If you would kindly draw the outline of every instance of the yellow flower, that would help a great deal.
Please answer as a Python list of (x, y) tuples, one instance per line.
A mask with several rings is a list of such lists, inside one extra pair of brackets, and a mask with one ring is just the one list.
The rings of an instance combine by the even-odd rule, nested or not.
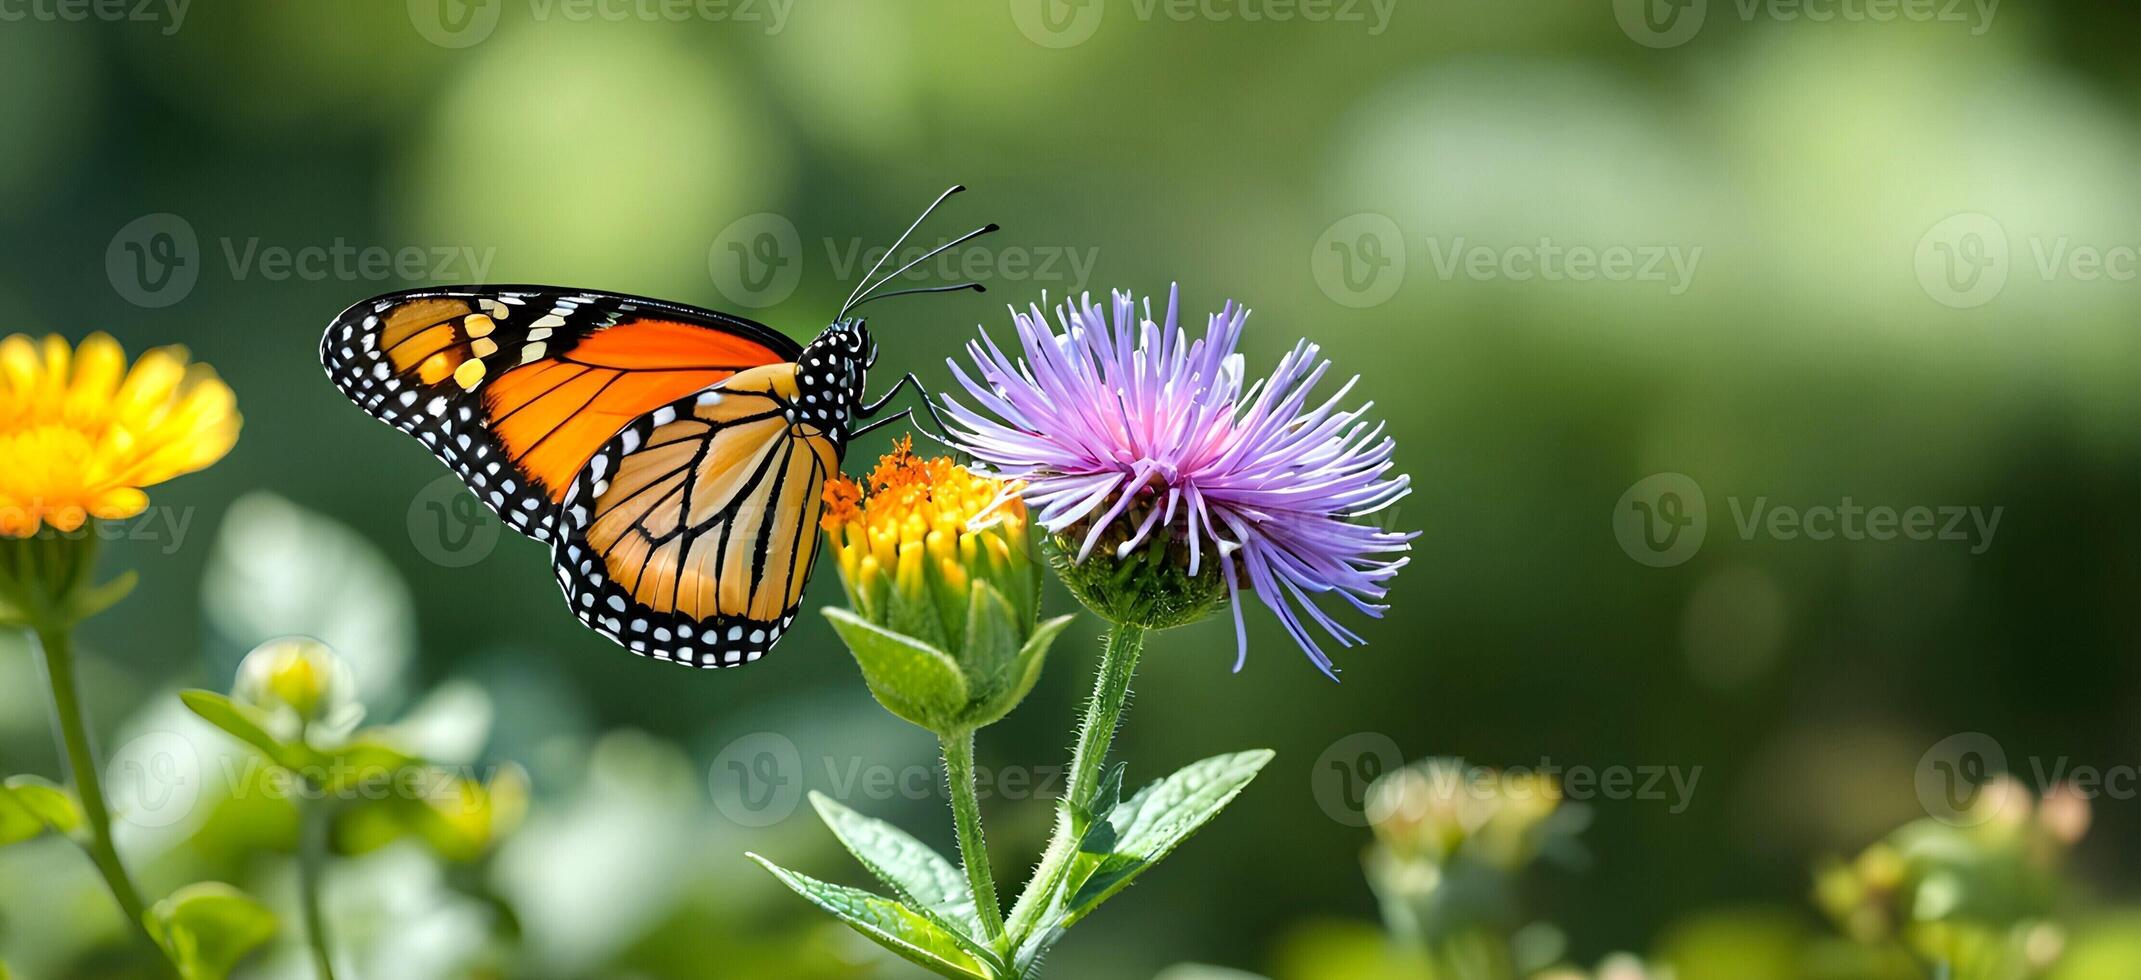
[[(1006, 483), (973, 474), (948, 458), (920, 459), (911, 452), (911, 437), (900, 441), (866, 478), (867, 486), (840, 475), (825, 490), (826, 509), (820, 523), (832, 535), (840, 571), (852, 602), (866, 618), (883, 622), (891, 589), (918, 603), (937, 597), (946, 612), (963, 611), (972, 581), (993, 583), (1012, 602), (1023, 605), (1034, 585), (1027, 553), (1026, 507)], [(964, 624), (963, 617), (943, 625), (954, 633)], [(1031, 607), (1021, 609), (1030, 623)]]
[(355, 679), (348, 665), (325, 644), (307, 637), (284, 637), (260, 644), (241, 661), (232, 692), (236, 699), (271, 712), (287, 711), (299, 722), (308, 724), (344, 715), (355, 700)]
[(946, 458), (924, 460), (912, 455), (911, 440), (903, 440), (861, 484), (841, 476), (827, 487), (822, 524), (830, 536), (852, 609), (826, 609), (826, 614), (857, 661), (875, 697), (894, 714), (937, 733), (970, 732), (1000, 719), (1020, 702), (1036, 682), (1050, 644), (1072, 617), (1038, 622), (1039, 570), (1027, 551), (1026, 509), (1012, 485), (973, 474)]
[(162, 348), (146, 353), (128, 369), (124, 352), (111, 337), (98, 332), (72, 350), (63, 338), (48, 335), (41, 343), (19, 333), (0, 341), (0, 536), (28, 537), (45, 525), (64, 532), (78, 530), (88, 518), (123, 519), (142, 513), (149, 501), (142, 489), (219, 461), (233, 446), (241, 423), (232, 392), (205, 364), (189, 365), (183, 348)]

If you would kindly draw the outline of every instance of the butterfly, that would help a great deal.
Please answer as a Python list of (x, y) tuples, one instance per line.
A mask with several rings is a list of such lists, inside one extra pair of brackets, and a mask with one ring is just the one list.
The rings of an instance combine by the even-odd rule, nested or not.
[(823, 494), (854, 438), (912, 413), (877, 415), (916, 378), (909, 373), (875, 401), (865, 399), (866, 378), (879, 353), (863, 318), (848, 314), (876, 298), (983, 287), (966, 283), (877, 292), (883, 285), (940, 253), (997, 229), (993, 223), (946, 243), (871, 282), (931, 212), (962, 186), (939, 195), (855, 287), (830, 324), (806, 345), (751, 319), (681, 304), (603, 291), (524, 285), (412, 289), (363, 300), (334, 318), (321, 341), (321, 361), (335, 386), (362, 410), (422, 442), (510, 527), (551, 547), (554, 570), (569, 606), (582, 622), (636, 654), (694, 667), (727, 667), (757, 660), (792, 626), (815, 561)]

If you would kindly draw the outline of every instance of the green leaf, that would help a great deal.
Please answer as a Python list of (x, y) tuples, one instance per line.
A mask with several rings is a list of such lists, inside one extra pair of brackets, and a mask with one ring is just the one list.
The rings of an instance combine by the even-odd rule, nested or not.
[(265, 905), (233, 887), (219, 882), (204, 882), (183, 887), (144, 913), (144, 921), (153, 939), (164, 949), (184, 980), (223, 980), (245, 955), (272, 937), (277, 929), (277, 919)]
[(963, 874), (934, 850), (887, 822), (867, 817), (814, 790), (809, 799), (823, 821), (856, 859), (891, 888), (907, 906), (942, 919), (970, 938), (982, 932), (975, 902)]
[[(1212, 819), (1246, 787), (1274, 754), (1268, 750), (1254, 750), (1209, 758), (1190, 765), (1143, 790), (1114, 807), (1104, 818), (1114, 837), (1112, 848), (1105, 853), (1082, 852), (1071, 872), (1061, 927), (1068, 928), (1122, 889), (1146, 869), (1155, 864)], [(1087, 837), (1102, 833), (1097, 826)]]
[(0, 847), (29, 840), (41, 835), (47, 828), (43, 820), (21, 803), (11, 791), (0, 790)]
[(403, 771), (425, 767), (424, 761), (376, 738), (361, 736), (358, 740), (329, 751), (319, 760), (320, 770), (317, 774), (328, 795), (339, 797), (357, 796), (378, 795), (375, 789), (394, 785), (395, 780), (403, 778)]
[(933, 731), (945, 731), (956, 725), (968, 699), (968, 684), (950, 655), (914, 639), (877, 626), (842, 608), (827, 608), (822, 610), (858, 663), (873, 694), (885, 708), (903, 719)]
[(112, 580), (96, 586), (86, 586), (73, 593), (68, 600), (68, 614), (76, 621), (84, 620), (104, 611), (122, 600), (132, 592), (138, 581), (138, 572), (128, 571)]
[(977, 580), (970, 585), (966, 598), (962, 636), (962, 661), (969, 670), (982, 677), (988, 690), (977, 695), (983, 699), (993, 699), (999, 691), (1007, 691), (1015, 687), (1021, 641), (1019, 625), (1012, 604), (987, 581)]
[[(1065, 615), (1039, 623), (1016, 656), (1008, 690), (998, 696), (975, 717), (966, 720), (971, 728), (984, 727), (1002, 718), (1022, 702), (1039, 680), (1046, 662), (1046, 655), (1056, 638), (1076, 617), (1072, 615)], [(992, 591), (990, 595), (1000, 603), (1004, 601)], [(977, 589), (986, 588), (977, 584)]]
[(868, 938), (905, 959), (945, 977), (991, 980), (998, 972), (966, 952), (953, 936), (920, 914), (893, 901), (865, 891), (827, 883), (782, 868), (756, 854), (747, 854), (792, 890)]
[(4, 780), (5, 792), (12, 795), (16, 802), (38, 819), (45, 826), (62, 834), (73, 834), (84, 824), (84, 814), (80, 804), (72, 792), (41, 777), (30, 775), (17, 775)]
[(308, 760), (302, 747), (282, 742), (267, 731), (266, 716), (256, 708), (237, 702), (225, 695), (208, 690), (190, 689), (180, 693), (181, 701), (198, 716), (230, 735), (260, 750), (274, 763), (293, 769), (301, 768)]

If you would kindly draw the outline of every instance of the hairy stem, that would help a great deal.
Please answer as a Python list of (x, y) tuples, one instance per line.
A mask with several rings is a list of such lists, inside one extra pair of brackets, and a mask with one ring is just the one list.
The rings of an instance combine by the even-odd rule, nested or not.
[(1006, 940), (1005, 927), (989, 861), (979, 808), (974, 763), (974, 737), (970, 731), (941, 736), (961, 859), (988, 942), (1001, 950)]
[(1074, 752), (1069, 786), (1059, 806), (1055, 832), (1026, 890), (1020, 896), (1008, 927), (1014, 952), (1025, 946), (1054, 902), (1078, 850), (1079, 838), (1086, 829), (1076, 815), (1090, 807), (1099, 788), (1100, 775), (1123, 712), (1147, 631), (1139, 627), (1119, 625), (1107, 638), (1092, 698), (1088, 703)]

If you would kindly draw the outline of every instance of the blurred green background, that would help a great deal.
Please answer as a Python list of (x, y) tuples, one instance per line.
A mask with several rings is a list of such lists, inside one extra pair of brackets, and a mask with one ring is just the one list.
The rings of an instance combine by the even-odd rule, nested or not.
[[(2140, 65), (2129, 54), (2141, 11), (2080, 0), (1825, 20), (1721, 0), (1662, 14), (1633, 4), (1150, 2), (1131, 0), (578, 6), (569, 0), (149, 4), (112, 19), (0, 0), (0, 90), (0, 332), (114, 333), (131, 349), (182, 342), (236, 388), (247, 428), (227, 462), (155, 491), (154, 521), (106, 552), (144, 585), (84, 635), (106, 752), (145, 732), (190, 732), (170, 691), (227, 685), (238, 655), (273, 632), (320, 631), (357, 664), (378, 721), (420, 706), (464, 728), (465, 756), (527, 765), (536, 794), (525, 827), (479, 870), (354, 861), (333, 900), (380, 963), (453, 965), (509, 919), (547, 976), (904, 976), (743, 861), (746, 847), (832, 880), (860, 881), (805, 807), (768, 825), (737, 803), (724, 749), (764, 732), (793, 745), (800, 786), (835, 793), (859, 766), (928, 767), (934, 744), (878, 710), (824, 623), (809, 615), (776, 656), (748, 670), (690, 673), (625, 655), (567, 615), (540, 547), (478, 519), (425, 452), (344, 402), (316, 367), (319, 330), (348, 303), (403, 286), (483, 280), (599, 287), (733, 310), (808, 338), (854, 284), (856, 250), (882, 246), (945, 184), (969, 183), (926, 236), (1000, 221), (967, 266), (990, 290), (872, 306), (880, 386), (907, 369), (938, 386), (961, 342), (1044, 293), (1181, 287), (1190, 312), (1245, 301), (1252, 371), (1308, 336), (1385, 416), (1416, 490), (1391, 519), (1423, 533), (1367, 648), (1339, 654), (1343, 683), (1323, 680), (1257, 607), (1244, 671), (1223, 620), (1158, 638), (1117, 751), (1148, 778), (1217, 751), (1269, 745), (1279, 757), (1230, 813), (1061, 948), (1052, 976), (1143, 977), (1185, 960), (1269, 973), (1287, 936), (1313, 922), (1376, 919), (1362, 873), (1357, 781), (1401, 759), (1456, 755), (1490, 766), (1701, 767), (1688, 800), (1591, 800), (1587, 869), (1545, 876), (1532, 907), (1566, 929), (1573, 960), (1661, 949), (1695, 917), (1748, 908), (1818, 928), (1810, 867), (1919, 816), (1928, 752), (1956, 733), (1983, 733), (2034, 789), (2054, 767), (2141, 765), (2141, 327)], [(51, 841), (0, 852), (0, 956), (24, 976), (94, 975), (98, 944), (123, 941), (86, 862)], [(1736, 509), (1839, 504), (2002, 508), (1990, 540), (1812, 540), (1738, 529)], [(981, 739), (983, 766), (1058, 765), (1095, 657), (1090, 615), (1063, 641), (1033, 699)], [(193, 822), (129, 831), (154, 894), (213, 870), (287, 902), (284, 870)], [(1683, 562), (1651, 568), (1615, 534), (1632, 485), (1655, 473), (1684, 473), (1706, 500), (1707, 537)], [(2099, 800), (2072, 882), (2093, 909), (2141, 899), (2141, 806), (2133, 779)], [(0, 771), (59, 774), (33, 657), (0, 639)], [(999, 877), (1019, 880), (1048, 830), (1045, 803), (987, 802)], [(951, 846), (938, 795), (851, 790), (842, 798)], [(1627, 274), (1522, 274), (1575, 246), (1634, 257)], [(251, 968), (304, 976), (301, 956), (280, 947)], [(812, 585), (813, 607), (839, 597), (831, 574)]]

